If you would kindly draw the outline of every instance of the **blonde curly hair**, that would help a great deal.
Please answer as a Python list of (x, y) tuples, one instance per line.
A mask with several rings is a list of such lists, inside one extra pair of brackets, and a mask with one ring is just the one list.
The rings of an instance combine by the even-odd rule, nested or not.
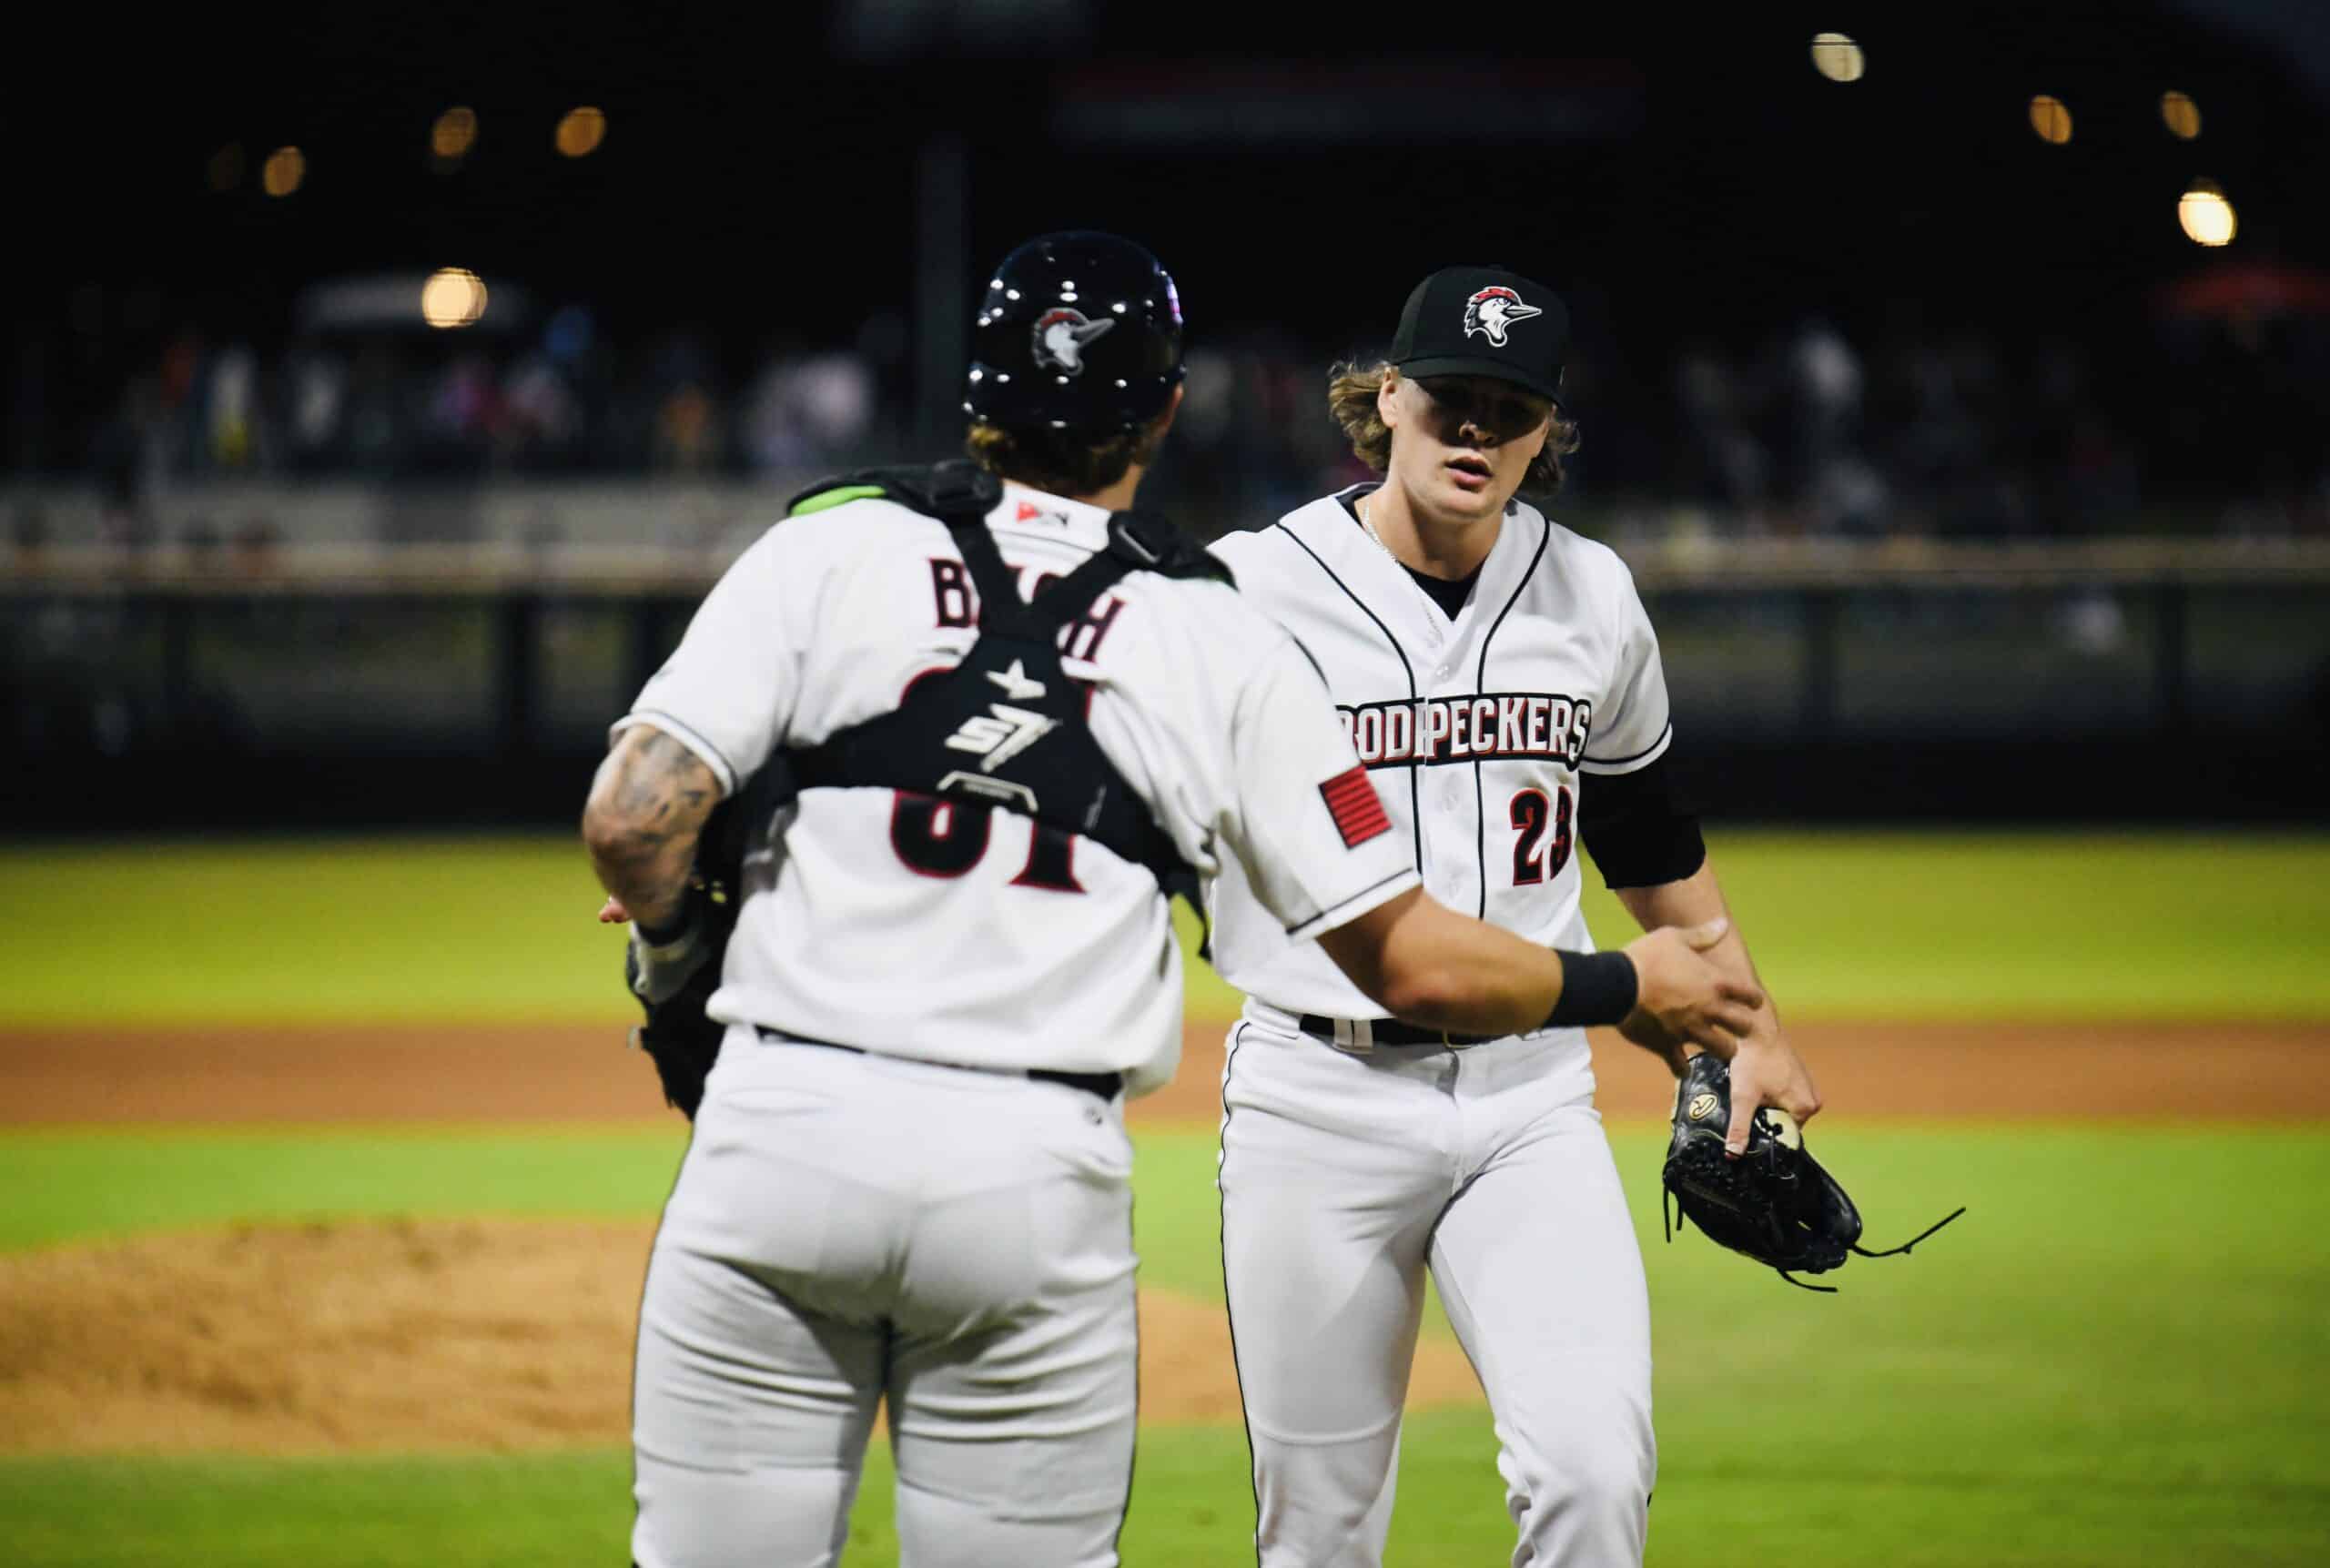
[[(1354, 455), (1379, 475), (1389, 468), (1393, 434), (1381, 417), (1376, 400), (1385, 379), (1396, 369), (1386, 360), (1372, 364), (1341, 363), (1330, 368), (1328, 394), (1330, 411), (1348, 439)], [(1565, 478), (1562, 457), (1579, 449), (1580, 438), (1577, 425), (1555, 408), (1550, 413), (1550, 426), (1545, 446), (1531, 462), (1518, 489), (1521, 494), (1549, 497), (1558, 491)]]

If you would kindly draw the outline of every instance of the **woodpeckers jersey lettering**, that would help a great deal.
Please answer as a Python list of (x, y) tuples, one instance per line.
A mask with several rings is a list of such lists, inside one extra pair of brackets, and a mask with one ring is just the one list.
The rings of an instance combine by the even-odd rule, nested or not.
[[(711, 1016), (883, 1053), (982, 1067), (1126, 1073), (1129, 1094), (1158, 1087), (1179, 1062), (1181, 990), (1179, 951), (1153, 875), (1095, 843), (995, 806), (877, 788), (810, 789), (781, 816), (772, 847), (746, 860), (746, 894)], [(1288, 636), (1221, 584), (1133, 572), (1103, 595), (1061, 640), (1069, 678), (1089, 684), (1089, 725), (1097, 743), (1202, 875), (1235, 875), (1247, 925), (1265, 921), (1279, 941), (1301, 941), (1349, 920), (1415, 884), (1411, 836), (1373, 822), (1342, 779), (1360, 765), (1311, 662)], [(676, 652), (615, 728), (649, 723), (687, 745), (731, 792), (780, 748), (801, 748), (897, 705), (915, 678), (956, 664), (976, 638), (976, 592), (943, 523), (895, 503), (869, 498), (784, 521), (753, 545), (709, 593)], [(987, 521), (1025, 596), (1104, 546), (1107, 512), (1014, 484)], [(955, 738), (973, 766), (1000, 748), (1040, 748), (1043, 730), (1012, 718), (1012, 692), (998, 690), (993, 723)]]
[[(1626, 566), (1611, 551), (1553, 523), (1526, 502), (1513, 504), (1467, 602), (1453, 622), (1359, 522), (1349, 506), (1372, 485), (1308, 503), (1269, 529), (1226, 537), (1212, 548), (1234, 571), (1246, 599), (1293, 633), (1325, 674), (1349, 738), (1433, 896), (1540, 944), (1581, 951), (1593, 947), (1580, 908), (1575, 816), (1581, 774), (1624, 774), (1655, 762), (1670, 741), (1667, 697), (1656, 639)], [(1241, 991), (1286, 1012), (1358, 1019), (1383, 1016), (1313, 944), (1291, 940), (1234, 867), (1217, 883), (1212, 905), (1216, 965)]]

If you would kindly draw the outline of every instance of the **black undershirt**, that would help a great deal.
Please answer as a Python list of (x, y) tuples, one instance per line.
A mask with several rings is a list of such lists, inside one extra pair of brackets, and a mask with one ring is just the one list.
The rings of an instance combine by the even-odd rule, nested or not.
[[(1579, 779), (1579, 833), (1606, 885), (1614, 888), (1656, 885), (1689, 877), (1705, 861), (1706, 852), (1696, 809), (1679, 797), (1670, 751), (1629, 774), (1590, 774)], [(1401, 562), (1403, 569), (1453, 622), (1469, 598), (1480, 576), (1481, 566), (1456, 581), (1432, 577)], [(1352, 496), (1342, 500), (1355, 523), (1362, 524)]]
[(1579, 777), (1578, 833), (1606, 885), (1614, 889), (1663, 885), (1692, 876), (1706, 861), (1706, 851), (1697, 815), (1675, 774), (1672, 748), (1646, 766), (1625, 774), (1584, 774)]
[[(1467, 602), (1485, 563), (1484, 560), (1469, 573), (1460, 579), (1449, 580), (1433, 577), (1401, 561), (1403, 568), (1453, 623)], [(1341, 498), (1345, 510), (1363, 529), (1366, 528), (1365, 520), (1360, 517), (1356, 504), (1356, 495)]]
[(1462, 611), (1481, 574), (1482, 568), (1478, 566), (1461, 579), (1448, 580), (1433, 577), (1403, 563), (1403, 568), (1436, 604), (1452, 622)]

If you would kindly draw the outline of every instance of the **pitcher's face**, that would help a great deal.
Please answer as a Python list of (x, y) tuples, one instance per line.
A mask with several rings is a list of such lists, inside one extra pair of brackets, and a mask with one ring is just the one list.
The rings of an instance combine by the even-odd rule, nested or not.
[(1426, 511), (1458, 520), (1501, 514), (1549, 437), (1552, 403), (1523, 388), (1494, 378), (1461, 376), (1413, 379), (1393, 376), (1379, 394), (1379, 410), (1393, 436), (1390, 475)]

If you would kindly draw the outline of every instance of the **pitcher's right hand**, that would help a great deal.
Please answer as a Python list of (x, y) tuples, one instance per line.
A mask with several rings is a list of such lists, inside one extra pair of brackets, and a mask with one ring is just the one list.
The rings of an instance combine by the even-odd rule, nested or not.
[(1728, 1060), (1749, 1032), (1765, 997), (1757, 986), (1725, 973), (1702, 955), (1726, 933), (1728, 919), (1719, 918), (1694, 927), (1661, 927), (1636, 939), (1623, 949), (1636, 966), (1638, 985), (1636, 1012), (1626, 1020), (1631, 1026), (1646, 1015), (1668, 1034), (1685, 1038)]

